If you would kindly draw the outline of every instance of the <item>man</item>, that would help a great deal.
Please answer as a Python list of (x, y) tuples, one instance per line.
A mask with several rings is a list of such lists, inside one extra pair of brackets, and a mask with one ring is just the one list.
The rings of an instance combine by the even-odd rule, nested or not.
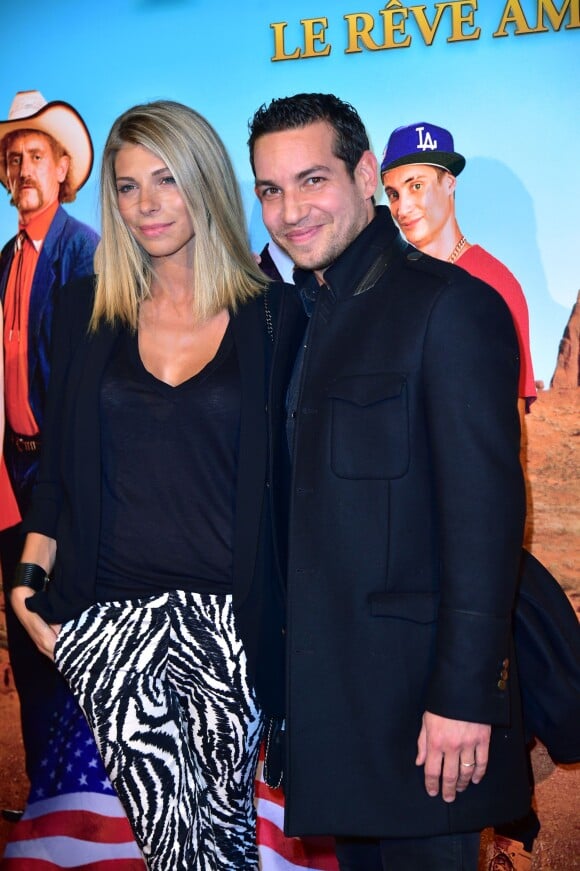
[(294, 265), (288, 256), (273, 240), (269, 240), (264, 247), (261, 252), (256, 258), (261, 269), (272, 281), (279, 281), (293, 284), (293, 273)]
[[(83, 120), (73, 107), (63, 102), (47, 102), (37, 90), (17, 93), (6, 121), (0, 122), (0, 182), (5, 186), (18, 213), (18, 234), (5, 245), (0, 258), (0, 296), (4, 309), (5, 393), (6, 429), (3, 454), (21, 515), (27, 511), (38, 467), (45, 399), (50, 367), (50, 341), (54, 301), (59, 288), (74, 278), (93, 273), (93, 256), (99, 238), (93, 230), (68, 215), (59, 203), (72, 201), (90, 174), (93, 160), (92, 142)], [(30, 777), (39, 764), (46, 740), (45, 729), (54, 701), (54, 694), (61, 679), (51, 661), (40, 653), (13, 614), (6, 596), (6, 614), (11, 665), (20, 700), (27, 773)], [(0, 535), (0, 553), (5, 583), (11, 580), (23, 546), (19, 524)]]
[[(440, 259), (453, 262), (489, 284), (502, 295), (511, 312), (516, 330), (520, 352), (519, 407), (523, 425), (523, 415), (536, 398), (536, 392), (529, 341), (529, 319), (527, 303), (520, 285), (510, 271), (499, 261), (479, 245), (469, 243), (458, 226), (455, 207), (456, 178), (465, 166), (465, 158), (454, 150), (454, 141), (450, 131), (428, 122), (420, 122), (394, 129), (382, 154), (381, 175), (391, 213), (407, 240), (420, 250)], [(528, 817), (496, 832), (494, 851), (497, 856), (509, 851), (517, 857), (511, 859), (513, 867), (522, 870), (531, 868), (532, 847), (539, 830), (539, 820), (531, 809)], [(525, 468), (525, 448), (521, 453)]]
[(492, 286), (502, 295), (511, 311), (517, 333), (520, 352), (520, 374), (519, 387), (520, 407), (527, 412), (536, 395), (529, 341), (529, 318), (526, 300), (520, 285), (508, 269), (481, 246), (468, 242), (459, 227), (455, 210), (456, 179), (465, 166), (465, 158), (454, 150), (453, 136), (446, 130), (427, 121), (398, 128), (392, 132), (382, 156), (381, 175), (392, 215), (408, 242), (431, 256), (454, 263)]
[[(379, 171), (358, 113), (332, 95), (302, 94), (263, 105), (251, 121), (249, 146), (256, 187), (267, 231), (299, 267), (294, 275), (310, 318), (285, 398), (291, 461), (287, 554), (287, 688), (286, 829), (288, 834), (335, 834), (341, 869), (421, 871), (477, 869), (480, 829), (524, 814), (530, 804), (516, 673), (510, 668), (512, 649), (510, 625), (523, 530), (524, 492), (518, 455), (519, 425), (517, 413), (518, 349), (511, 316), (501, 297), (485, 284), (404, 244), (387, 209), (373, 205)], [(284, 392), (275, 349), (272, 383), (273, 445), (281, 443), (276, 397)], [(273, 479), (274, 498), (285, 482)], [(286, 342), (284, 322), (277, 342)]]

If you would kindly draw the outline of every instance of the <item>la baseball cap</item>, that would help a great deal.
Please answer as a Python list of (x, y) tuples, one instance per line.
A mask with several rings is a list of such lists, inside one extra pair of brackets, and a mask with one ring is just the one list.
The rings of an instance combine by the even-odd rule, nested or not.
[(392, 168), (408, 164), (424, 164), (442, 167), (455, 176), (459, 175), (465, 166), (465, 158), (455, 151), (453, 138), (450, 132), (443, 128), (428, 122), (419, 122), (411, 125), (399, 127), (392, 132), (383, 153), (381, 161), (381, 175)]

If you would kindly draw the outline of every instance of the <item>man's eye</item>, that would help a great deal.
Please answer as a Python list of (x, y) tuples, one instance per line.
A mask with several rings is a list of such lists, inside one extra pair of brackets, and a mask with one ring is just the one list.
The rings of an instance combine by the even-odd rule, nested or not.
[(315, 176), (307, 179), (307, 185), (314, 186), (318, 185), (324, 181), (324, 177), (319, 177)]
[(271, 198), (277, 195), (280, 191), (280, 189), (273, 187), (262, 188), (261, 194), (262, 198)]

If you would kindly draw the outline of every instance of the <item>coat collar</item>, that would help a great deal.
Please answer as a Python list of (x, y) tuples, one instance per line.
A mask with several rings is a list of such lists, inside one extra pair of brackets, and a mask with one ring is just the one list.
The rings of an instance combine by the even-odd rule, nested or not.
[[(325, 284), (339, 299), (348, 298), (364, 290), (364, 280), (378, 257), (392, 246), (401, 237), (387, 207), (380, 206), (375, 209), (375, 216), (359, 235), (324, 273)], [(296, 270), (295, 275), (296, 284), (299, 288), (312, 289), (316, 280), (312, 271)]]

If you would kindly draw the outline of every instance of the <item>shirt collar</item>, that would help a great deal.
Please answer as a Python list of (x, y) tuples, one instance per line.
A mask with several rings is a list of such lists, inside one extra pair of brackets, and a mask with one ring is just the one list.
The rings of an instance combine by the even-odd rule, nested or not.
[(59, 206), (58, 200), (48, 208), (30, 220), (25, 226), (19, 223), (19, 231), (24, 231), (34, 246), (37, 252), (39, 251), (47, 234)]

